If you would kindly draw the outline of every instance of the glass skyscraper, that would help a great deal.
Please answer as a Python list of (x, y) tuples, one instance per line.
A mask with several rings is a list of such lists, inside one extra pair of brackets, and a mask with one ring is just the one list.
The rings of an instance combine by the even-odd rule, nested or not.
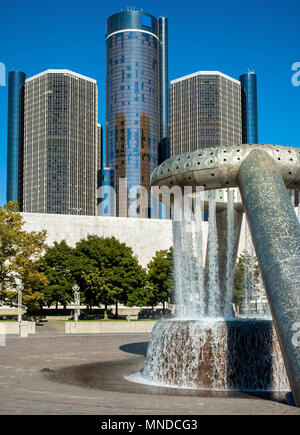
[(119, 178), (127, 178), (127, 189), (136, 186), (144, 186), (150, 193), (150, 176), (160, 159), (164, 159), (168, 154), (168, 121), (169, 117), (168, 94), (168, 23), (166, 18), (157, 18), (145, 12), (133, 10), (129, 10), (112, 15), (107, 21), (106, 43), (107, 53), (106, 138), (106, 166), (110, 168), (112, 172), (113, 185), (117, 192), (116, 214), (119, 214), (119, 207), (126, 209), (127, 198), (118, 199), (119, 183)]
[(251, 71), (240, 76), (242, 101), (242, 127), (243, 133), (242, 142), (250, 144), (258, 144), (258, 131), (257, 108), (257, 77), (255, 73)]
[(200, 71), (193, 74), (171, 81), (170, 91), (171, 97), (171, 156), (203, 148), (223, 146), (229, 146), (242, 143), (241, 98), (241, 85), (239, 81), (218, 71)]
[[(241, 95), (241, 83), (237, 80), (218, 71), (200, 71), (171, 81), (170, 89), (171, 111), (171, 155), (175, 156), (179, 154), (206, 148), (219, 147), (224, 147), (241, 144), (242, 140)], [(216, 192), (216, 199), (223, 201), (226, 197), (226, 190), (219, 188)], [(207, 219), (207, 214), (204, 214), (205, 220)]]
[(98, 151), (99, 135), (99, 127), (97, 123), (97, 82), (92, 79), (68, 70), (48, 70), (26, 80), (25, 85), (24, 136), (24, 173), (23, 186), (24, 212), (43, 213), (95, 215), (97, 206), (97, 172), (99, 168), (101, 157)]
[(26, 73), (19, 71), (11, 71), (8, 75), (8, 119), (7, 142), (7, 201), (18, 201), (19, 203), (20, 210), (22, 210), (22, 178), (23, 170), (22, 166), (23, 156), (23, 131), (24, 109), (24, 85), (26, 77)]

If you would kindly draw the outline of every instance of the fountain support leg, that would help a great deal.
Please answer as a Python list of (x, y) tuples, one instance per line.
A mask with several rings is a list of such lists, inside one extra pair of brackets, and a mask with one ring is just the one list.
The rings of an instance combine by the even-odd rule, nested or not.
[(294, 399), (296, 406), (300, 407), (300, 345), (297, 332), (300, 328), (300, 226), (283, 180), (272, 157), (263, 150), (253, 150), (241, 165), (237, 175), (239, 186), (247, 216), (252, 237), (264, 282), (266, 291), (285, 364)]

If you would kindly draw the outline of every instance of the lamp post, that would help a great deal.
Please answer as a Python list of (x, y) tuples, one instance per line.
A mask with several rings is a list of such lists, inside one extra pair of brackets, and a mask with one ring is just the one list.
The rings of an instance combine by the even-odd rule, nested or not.
[(78, 320), (80, 313), (80, 287), (76, 284), (72, 287), (74, 294), (74, 321), (78, 321)]
[(24, 288), (23, 284), (21, 283), (17, 285), (18, 297), (18, 322), (20, 323), (22, 320), (22, 292)]

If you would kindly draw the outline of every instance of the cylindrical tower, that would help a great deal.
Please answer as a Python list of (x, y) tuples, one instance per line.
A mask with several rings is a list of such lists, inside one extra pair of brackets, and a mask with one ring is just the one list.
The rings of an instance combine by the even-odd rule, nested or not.
[(165, 17), (160, 17), (158, 20), (158, 25), (160, 44), (160, 66), (159, 70), (160, 74), (159, 82), (160, 84), (160, 99), (159, 103), (160, 125), (159, 150), (159, 163), (161, 163), (165, 160), (170, 157), (169, 128), (169, 96), (168, 73), (168, 19)]
[[(116, 214), (120, 215), (120, 208), (127, 211), (129, 204), (125, 194), (119, 199), (119, 178), (127, 178), (127, 189), (136, 186), (144, 186), (150, 192), (150, 175), (158, 163), (158, 146), (160, 139), (161, 124), (159, 107), (162, 90), (165, 86), (165, 75), (161, 75), (160, 68), (166, 68), (166, 55), (163, 56), (164, 62), (160, 59), (161, 42), (159, 36), (159, 21), (151, 15), (141, 11), (130, 10), (112, 15), (107, 21), (106, 46), (107, 50), (106, 117), (106, 166), (111, 168), (113, 172), (113, 183), (117, 193)], [(136, 214), (140, 213), (137, 207)], [(164, 80), (162, 85), (159, 80)], [(131, 208), (133, 215), (135, 211)], [(164, 89), (164, 94), (168, 91)]]
[(7, 201), (18, 201), (19, 203), (20, 209), (22, 209), (22, 197), (23, 183), (22, 179), (23, 141), (24, 104), (24, 85), (26, 77), (26, 73), (19, 71), (11, 71), (8, 75), (8, 119), (7, 142)]
[(251, 71), (240, 76), (242, 99), (242, 143), (254, 144), (258, 144), (258, 131), (257, 108), (257, 77), (255, 73)]

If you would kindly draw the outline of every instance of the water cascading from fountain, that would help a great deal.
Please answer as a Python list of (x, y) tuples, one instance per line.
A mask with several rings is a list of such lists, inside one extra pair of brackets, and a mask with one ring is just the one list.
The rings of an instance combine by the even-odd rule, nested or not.
[(208, 269), (207, 292), (207, 306), (205, 311), (208, 317), (219, 317), (221, 313), (221, 302), (220, 295), (219, 274), (218, 251), (218, 239), (217, 235), (216, 214), (216, 194), (215, 190), (208, 191), (208, 221), (209, 225), (208, 240)]
[(185, 300), (183, 275), (182, 273), (183, 265), (182, 246), (181, 239), (182, 227), (181, 222), (173, 219), (172, 223), (173, 229), (173, 238), (174, 244), (173, 257), (174, 279), (174, 285), (175, 301), (176, 309), (175, 313), (176, 317), (183, 317), (185, 310)]
[(203, 240), (202, 221), (193, 217), (190, 219), (186, 217), (182, 220), (173, 219), (174, 249), (174, 267), (175, 289), (176, 318), (181, 319), (201, 319), (205, 317), (212, 318), (232, 318), (232, 290), (234, 271), (234, 264), (232, 264), (234, 245), (234, 193), (232, 189), (228, 189), (227, 226), (226, 287), (225, 295), (221, 296), (221, 290), (219, 273), (218, 246), (218, 238), (216, 220), (216, 195), (215, 191), (208, 191), (208, 223), (209, 227), (207, 249), (207, 268), (206, 287), (205, 284), (203, 263)]
[(205, 298), (204, 286), (203, 267), (202, 238), (202, 222), (195, 219), (189, 220), (180, 220), (182, 221), (173, 220), (174, 248), (173, 260), (174, 264), (175, 298), (176, 311), (175, 314), (176, 318), (195, 319), (200, 318), (204, 316)]
[(290, 193), (291, 201), (294, 208), (295, 206), (295, 191), (293, 190), (291, 190)]
[(250, 266), (249, 251), (250, 239), (249, 230), (246, 218), (245, 216), (245, 230), (244, 235), (245, 239), (244, 246), (245, 244), (244, 255), (244, 291), (243, 304), (243, 309), (246, 314), (250, 314), (250, 304), (251, 296), (250, 279), (249, 274)]
[[(265, 390), (288, 391), (289, 385), (274, 328), (270, 320), (256, 319), (232, 319), (232, 288), (234, 269), (232, 262), (234, 245), (234, 195), (228, 188), (227, 229), (226, 292), (222, 299), (219, 272), (218, 239), (216, 220), (216, 191), (208, 191), (208, 213), (207, 276), (204, 280), (203, 241), (202, 222), (194, 219), (173, 220), (175, 300), (176, 309), (174, 318), (157, 322), (152, 332), (148, 346), (146, 363), (141, 373), (127, 377), (131, 381), (147, 383), (152, 385), (217, 390)], [(246, 244), (250, 255), (245, 256), (247, 281), (245, 285), (247, 303), (253, 298), (255, 285), (254, 264), (254, 250), (250, 251), (252, 243), (248, 229)]]
[(299, 192), (295, 192), (294, 190), (290, 190), (289, 192), (291, 200), (293, 206), (299, 222), (300, 222), (300, 196)]
[(158, 386), (205, 389), (218, 391), (231, 390), (256, 391), (289, 391), (290, 388), (276, 335), (275, 329), (271, 321), (255, 319), (247, 320), (233, 320), (225, 321), (221, 319), (207, 318), (202, 320), (188, 320), (166, 321), (158, 322), (154, 327), (148, 347), (146, 364), (141, 374), (133, 375), (126, 378), (132, 381), (146, 383)]
[(256, 262), (255, 252), (247, 221), (245, 219), (245, 239), (244, 262), (244, 295), (242, 305), (244, 314), (258, 319), (265, 318), (270, 318), (270, 311), (267, 301), (263, 304), (262, 302), (265, 292), (262, 278)]
[[(182, 220), (173, 220), (174, 248), (174, 267), (175, 291), (176, 319), (185, 319), (222, 318), (228, 319), (232, 318), (232, 291), (235, 266), (232, 262), (234, 246), (234, 194), (233, 189), (227, 189), (227, 244), (226, 267), (226, 291), (222, 301), (218, 262), (218, 238), (216, 220), (216, 191), (208, 191), (208, 223), (207, 276), (205, 288), (203, 260), (203, 233), (201, 220), (184, 216)], [(256, 264), (254, 247), (246, 220), (245, 225), (244, 278), (244, 293), (243, 308), (246, 315), (257, 318), (266, 317), (265, 309), (261, 303), (264, 291), (261, 276), (257, 277), (258, 270)]]
[(234, 245), (234, 193), (233, 189), (227, 189), (227, 247), (226, 270), (226, 289), (224, 311), (224, 317), (228, 318), (232, 317), (232, 297), (234, 270), (235, 266), (232, 261), (233, 257)]
[[(216, 196), (215, 191), (208, 192), (208, 222), (209, 226), (207, 256), (207, 284), (205, 289), (203, 261), (203, 242), (202, 221), (194, 218), (190, 219), (177, 220), (173, 220), (174, 248), (174, 268), (176, 319), (201, 319), (205, 317), (214, 318), (220, 318), (222, 314), (218, 260), (218, 241), (216, 219)], [(232, 291), (229, 287), (231, 282), (232, 289), (232, 273), (228, 272), (228, 282), (226, 298), (226, 304), (231, 305)], [(232, 241), (233, 233), (232, 223), (233, 217), (233, 207), (229, 218), (230, 235), (229, 250), (231, 251), (233, 243)], [(230, 261), (228, 261), (228, 269), (230, 266)], [(226, 312), (231, 311), (227, 308)]]
[(204, 272), (203, 249), (203, 239), (202, 216), (202, 209), (199, 211), (201, 218), (197, 223), (197, 218), (195, 221), (195, 238), (194, 236), (196, 246), (197, 260), (197, 275), (196, 280), (197, 278), (198, 292), (198, 303), (196, 315), (200, 318), (204, 317), (205, 313), (205, 285)]
[(252, 316), (254, 312), (253, 302), (255, 301), (255, 279), (256, 281), (255, 272), (255, 260), (254, 249), (246, 217), (245, 218), (245, 239), (244, 262), (244, 292), (243, 309), (245, 314)]

